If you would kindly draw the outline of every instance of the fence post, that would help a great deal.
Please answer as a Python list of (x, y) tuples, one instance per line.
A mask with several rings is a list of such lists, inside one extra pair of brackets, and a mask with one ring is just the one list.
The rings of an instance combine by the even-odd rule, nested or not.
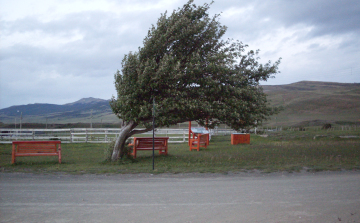
[(107, 135), (108, 131), (106, 129), (105, 131), (105, 142), (106, 144), (108, 140), (107, 139)]

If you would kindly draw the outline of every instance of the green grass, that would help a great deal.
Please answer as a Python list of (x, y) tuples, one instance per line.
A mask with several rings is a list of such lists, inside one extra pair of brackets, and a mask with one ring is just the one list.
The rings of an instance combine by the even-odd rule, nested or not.
[[(174, 144), (169, 144), (169, 156), (159, 156), (155, 150), (155, 171), (152, 170), (152, 151), (139, 151), (137, 160), (126, 158), (114, 163), (105, 161), (108, 144), (62, 144), (62, 164), (58, 164), (57, 157), (17, 157), (17, 164), (11, 165), (11, 145), (0, 144), (0, 167), (2, 172), (36, 172), (43, 173), (62, 172), (74, 174), (91, 173), (99, 174), (106, 173), (179, 173), (194, 172), (221, 173), (246, 171), (256, 169), (266, 172), (283, 171), (291, 172), (304, 170), (311, 171), (360, 169), (360, 138), (353, 138), (345, 139), (338, 137), (342, 135), (360, 135), (360, 131), (305, 131), (301, 132), (285, 131), (272, 133), (266, 138), (251, 134), (251, 145), (242, 144), (236, 145), (230, 145), (230, 136), (213, 136), (208, 148), (200, 151), (189, 151), (188, 143)], [(315, 135), (322, 135), (314, 140)]]

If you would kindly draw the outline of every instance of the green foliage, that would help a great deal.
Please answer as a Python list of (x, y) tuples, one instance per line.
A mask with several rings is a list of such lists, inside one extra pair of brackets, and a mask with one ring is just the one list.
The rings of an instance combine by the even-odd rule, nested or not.
[(212, 17), (208, 16), (209, 3), (198, 7), (191, 1), (176, 10), (168, 17), (166, 12), (160, 16), (156, 25), (152, 26), (143, 42), (144, 46), (139, 48), (137, 52), (131, 52), (125, 56), (122, 62), (122, 70), (115, 73), (115, 82), (117, 93), (117, 98), (113, 98), (110, 104), (115, 114), (126, 122), (133, 121), (137, 124), (142, 124), (148, 127), (152, 116), (152, 102), (155, 97), (157, 114), (156, 126), (168, 126), (181, 122), (193, 120), (204, 126), (207, 118), (211, 119), (212, 126), (219, 123), (225, 123), (235, 129), (255, 125), (274, 113), (274, 109), (268, 107), (266, 96), (258, 85), (260, 80), (266, 80), (277, 71), (280, 60), (271, 65), (270, 61), (264, 65), (258, 62), (258, 51), (251, 51), (244, 53), (247, 46), (238, 41), (221, 39), (227, 28), (219, 23), (219, 14)]
[(322, 129), (329, 129), (333, 126), (329, 123), (327, 123), (323, 125)]

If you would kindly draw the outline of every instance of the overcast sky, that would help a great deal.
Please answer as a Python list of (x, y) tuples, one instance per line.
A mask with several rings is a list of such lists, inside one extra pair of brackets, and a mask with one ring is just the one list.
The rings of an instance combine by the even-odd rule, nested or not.
[[(148, 30), (166, 10), (170, 13), (185, 4), (188, 0), (95, 0), (0, 0), (0, 109), (16, 105), (39, 103), (66, 104), (87, 97), (110, 99), (112, 95), (116, 95), (114, 84), (114, 73), (121, 68), (121, 59), (130, 51), (136, 51), (142, 42)], [(249, 49), (260, 49), (261, 61), (276, 61), (279, 57), (283, 58), (280, 67), (281, 74), (263, 84), (288, 84), (304, 80), (352, 83), (360, 83), (360, 0), (261, 0), (257, 1), (243, 0), (217, 0), (211, 6), (210, 15), (221, 13), (220, 22), (228, 27), (225, 38), (233, 38), (249, 45)], [(211, 2), (209, 0), (195, 0), (195, 4), (200, 5)]]

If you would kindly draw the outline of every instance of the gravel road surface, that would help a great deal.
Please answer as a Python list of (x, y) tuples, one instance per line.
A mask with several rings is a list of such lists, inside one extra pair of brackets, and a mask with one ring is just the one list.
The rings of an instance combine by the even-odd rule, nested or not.
[(200, 174), (164, 174), (156, 175), (146, 174), (112, 175), (76, 175), (54, 174), (0, 173), (0, 222), (53, 222), (57, 223), (70, 222), (196, 222), (335, 222), (360, 222), (360, 171), (342, 171), (340, 172), (301, 173), (276, 173), (264, 174), (260, 173)]

